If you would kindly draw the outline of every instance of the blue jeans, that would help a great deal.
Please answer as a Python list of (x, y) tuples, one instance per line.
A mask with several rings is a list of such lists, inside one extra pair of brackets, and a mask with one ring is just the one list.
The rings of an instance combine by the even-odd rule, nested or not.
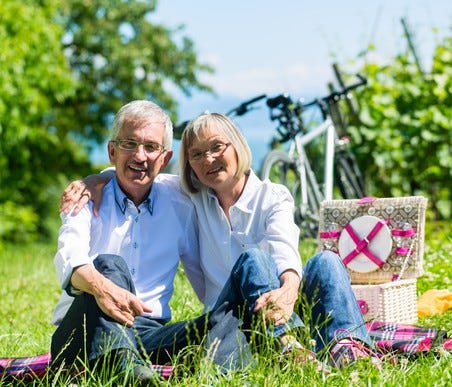
[[(295, 329), (304, 326), (303, 321), (309, 321), (310, 329), (316, 344), (312, 347), (316, 353), (336, 339), (340, 339), (346, 336), (362, 341), (372, 347), (373, 345), (367, 330), (350, 283), (350, 278), (339, 256), (329, 251), (323, 251), (312, 257), (307, 263), (304, 269), (302, 287), (300, 296), (302, 300), (288, 323), (274, 327), (268, 334), (276, 337)], [(275, 262), (270, 256), (257, 249), (250, 249), (241, 255), (233, 267), (231, 274), (223, 289), (213, 310), (226, 301), (231, 305), (245, 305), (245, 323), (242, 328), (248, 328), (246, 324), (253, 312), (255, 302), (261, 294), (280, 287), (280, 282)]]
[[(314, 351), (319, 351), (330, 343), (345, 337), (352, 337), (367, 344), (370, 348), (374, 347), (368, 332), (361, 312), (350, 284), (350, 278), (339, 256), (331, 251), (323, 251), (312, 257), (307, 263), (304, 269), (301, 295), (302, 301), (299, 311), (301, 315), (307, 311), (310, 315), (310, 326), (315, 342)], [(303, 300), (308, 308), (302, 308)]]
[[(120, 349), (127, 349), (138, 355), (143, 355), (155, 364), (170, 362), (172, 356), (189, 345), (203, 344), (207, 356), (223, 370), (242, 369), (252, 361), (251, 353), (245, 336), (240, 329), (242, 321), (234, 315), (232, 306), (226, 301), (219, 305), (216, 310), (191, 320), (167, 324), (167, 321), (146, 316), (137, 316), (132, 327), (126, 327), (112, 319), (101, 311), (92, 295), (84, 293), (75, 296), (72, 305), (52, 336), (51, 347), (52, 367), (68, 366), (74, 363), (78, 357), (88, 360), (89, 364), (93, 365), (99, 360), (106, 358)], [(113, 255), (100, 255), (93, 261), (97, 270), (116, 284), (135, 293), (135, 289), (127, 266), (123, 258)]]
[[(263, 293), (278, 288), (280, 284), (274, 260), (256, 248), (242, 254), (236, 262), (215, 306), (212, 311), (189, 321), (181, 321), (169, 325), (166, 321), (146, 316), (137, 316), (132, 327), (128, 328), (111, 319), (100, 310), (94, 298), (88, 294), (77, 295), (68, 312), (52, 337), (51, 351), (53, 366), (59, 366), (63, 361), (67, 364), (72, 364), (78, 356), (85, 354), (89, 361), (93, 362), (112, 350), (126, 348), (134, 352), (146, 355), (153, 363), (164, 363), (171, 360), (171, 356), (178, 353), (188, 345), (204, 344), (206, 354), (210, 354), (212, 361), (223, 369), (242, 369), (253, 361), (244, 331), (251, 326), (255, 301)], [(338, 256), (329, 252), (322, 252), (312, 258), (305, 267), (302, 295), (312, 307), (311, 327), (315, 337), (317, 351), (334, 339), (337, 329), (345, 329), (354, 337), (371, 345), (363, 319), (350, 285), (348, 274)], [(127, 266), (122, 258), (112, 255), (100, 255), (94, 262), (96, 269), (119, 286), (135, 293), (134, 286)], [(304, 325), (301, 318), (305, 311), (300, 308), (298, 314), (294, 314), (289, 322), (268, 332), (268, 335), (277, 336)]]
[[(230, 276), (223, 288), (213, 309), (214, 311), (221, 305), (226, 302), (230, 305), (235, 307), (234, 313), (239, 316), (243, 317), (244, 323), (242, 327), (246, 329), (251, 328), (251, 323), (253, 319), (255, 303), (259, 296), (265, 293), (280, 287), (280, 282), (276, 265), (274, 259), (267, 254), (256, 248), (242, 253), (232, 269)], [(297, 314), (294, 312), (289, 321), (284, 325), (275, 326), (268, 329), (267, 334), (273, 337), (277, 337), (295, 328), (304, 326), (303, 322)]]

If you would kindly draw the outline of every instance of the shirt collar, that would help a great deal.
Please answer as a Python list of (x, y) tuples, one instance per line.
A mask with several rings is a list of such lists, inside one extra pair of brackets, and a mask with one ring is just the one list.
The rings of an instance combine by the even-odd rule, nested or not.
[[(116, 177), (113, 180), (113, 185), (116, 204), (117, 204), (123, 214), (125, 214), (126, 210), (129, 205), (134, 205), (132, 201), (126, 196), (120, 187), (118, 183)], [(138, 206), (142, 208), (147, 208), (150, 214), (153, 215), (153, 206), (155, 199), (155, 190), (151, 189), (149, 196)]]

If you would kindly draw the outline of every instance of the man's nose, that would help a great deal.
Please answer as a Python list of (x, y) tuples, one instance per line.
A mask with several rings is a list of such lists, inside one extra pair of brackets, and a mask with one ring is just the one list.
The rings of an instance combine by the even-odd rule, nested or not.
[(144, 149), (144, 145), (143, 144), (139, 144), (135, 151), (135, 157), (139, 158), (140, 159), (146, 159), (147, 157), (147, 155)]

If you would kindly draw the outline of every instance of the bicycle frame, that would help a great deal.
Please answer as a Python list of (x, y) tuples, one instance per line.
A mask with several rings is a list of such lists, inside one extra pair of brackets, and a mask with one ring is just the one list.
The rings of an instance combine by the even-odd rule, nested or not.
[[(333, 196), (334, 166), (335, 141), (336, 137), (335, 128), (331, 119), (327, 116), (326, 120), (312, 130), (304, 134), (298, 133), (290, 144), (288, 153), (291, 158), (296, 161), (297, 168), (300, 174), (301, 186), (301, 209), (303, 214), (309, 208), (308, 201), (308, 187), (312, 188), (313, 194), (311, 200), (315, 200), (315, 207), (318, 208), (322, 200), (331, 200)], [(305, 147), (310, 143), (325, 134), (325, 158), (324, 172), (323, 193), (321, 192), (319, 183), (306, 154)]]

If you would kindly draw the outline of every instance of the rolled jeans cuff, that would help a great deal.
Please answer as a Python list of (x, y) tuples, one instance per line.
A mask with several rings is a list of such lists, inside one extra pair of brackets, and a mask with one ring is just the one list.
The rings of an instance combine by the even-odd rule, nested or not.
[(288, 322), (282, 325), (274, 326), (271, 327), (267, 329), (267, 333), (270, 337), (274, 337), (275, 338), (283, 335), (296, 328), (304, 327), (305, 326), (303, 322), (299, 316), (295, 313), (293, 313), (291, 317), (288, 321)]

